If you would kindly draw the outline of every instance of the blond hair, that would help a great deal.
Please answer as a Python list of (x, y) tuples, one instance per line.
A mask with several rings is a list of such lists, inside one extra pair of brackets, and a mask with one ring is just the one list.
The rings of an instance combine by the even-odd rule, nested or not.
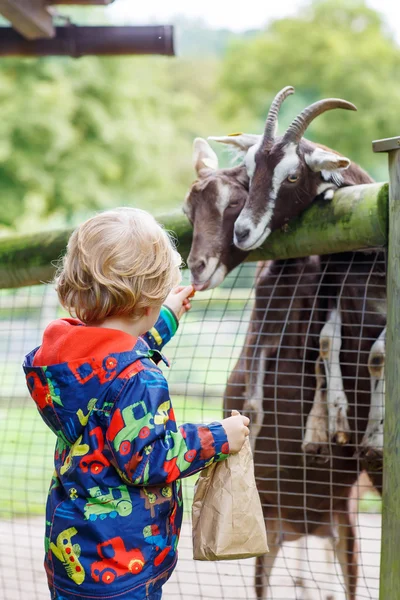
[(179, 283), (181, 258), (176, 250), (172, 237), (156, 221), (150, 214), (143, 210), (132, 208), (120, 208), (100, 213), (86, 221), (73, 232), (69, 240), (66, 254), (62, 260), (55, 281), (56, 288), (60, 302), (69, 313), (87, 324), (101, 323), (108, 317), (129, 317), (133, 319), (140, 318), (144, 313), (144, 308), (160, 306), (173, 287)]

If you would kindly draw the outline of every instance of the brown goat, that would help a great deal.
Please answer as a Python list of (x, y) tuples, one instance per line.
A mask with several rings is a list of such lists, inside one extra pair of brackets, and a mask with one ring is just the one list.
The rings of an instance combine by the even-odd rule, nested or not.
[[(229, 379), (224, 398), (224, 408), (228, 413), (233, 408), (241, 410), (246, 406), (253, 423), (252, 436), (258, 431), (255, 446), (255, 464), (257, 483), (263, 505), (271, 553), (256, 563), (256, 596), (264, 598), (274, 561), (283, 542), (295, 540), (309, 534), (335, 539), (334, 549), (342, 568), (348, 600), (354, 600), (357, 580), (356, 541), (347, 506), (348, 493), (358, 477), (358, 465), (349, 446), (333, 446), (327, 464), (306, 465), (301, 447), (305, 422), (314, 398), (315, 386), (314, 366), (318, 358), (318, 342), (320, 329), (326, 318), (326, 308), (320, 306), (318, 296), (321, 277), (321, 263), (318, 257), (288, 261), (272, 261), (258, 266), (255, 304), (242, 353)], [(205, 289), (217, 286), (229, 271), (245, 259), (247, 253), (238, 251), (232, 244), (234, 223), (247, 199), (248, 178), (244, 166), (219, 171), (215, 154), (204, 140), (196, 140), (194, 145), (195, 165), (198, 177), (186, 199), (184, 210), (193, 225), (193, 243), (188, 262), (196, 289)]]
[[(356, 110), (355, 106), (341, 99), (320, 100), (305, 109), (294, 120), (282, 137), (275, 136), (279, 110), (284, 100), (295, 91), (292, 87), (286, 87), (277, 94), (271, 106), (266, 122), (264, 134), (255, 141), (247, 134), (212, 139), (233, 145), (246, 152), (245, 163), (251, 182), (248, 198), (234, 226), (234, 244), (245, 252), (261, 245), (271, 232), (284, 225), (307, 208), (318, 196), (328, 200), (332, 198), (335, 190), (341, 187), (373, 182), (372, 178), (358, 165), (334, 151), (307, 140), (302, 137), (311, 121), (325, 111), (337, 108)], [(326, 443), (332, 438), (339, 443), (349, 443), (351, 431), (363, 432), (362, 423), (355, 423), (355, 430), (351, 426), (348, 415), (349, 403), (344, 384), (340, 355), (347, 357), (343, 366), (349, 379), (360, 379), (358, 387), (349, 390), (350, 395), (364, 394), (363, 384), (373, 378), (380, 391), (383, 385), (383, 352), (359, 364), (360, 354), (369, 353), (373, 344), (385, 326), (385, 288), (382, 284), (385, 276), (384, 257), (382, 252), (377, 252), (373, 272), (369, 274), (370, 256), (362, 253), (341, 254), (335, 260), (343, 265), (327, 275), (324, 286), (329, 286), (328, 293), (329, 301), (327, 320), (321, 332), (320, 347), (327, 379), (327, 422)], [(383, 431), (383, 407), (377, 412), (372, 409), (382, 400), (382, 391), (376, 393), (372, 388), (364, 391), (373, 394), (370, 419), (365, 436), (361, 443), (361, 452), (368, 458), (379, 459), (382, 455), (382, 448), (373, 448)], [(317, 431), (314, 440), (308, 429), (307, 447), (315, 451), (324, 447), (315, 441), (323, 439), (323, 432)], [(380, 380), (375, 378), (371, 360), (378, 360), (380, 367)], [(353, 256), (357, 256), (356, 268), (362, 272), (356, 278)], [(351, 315), (358, 300), (359, 312), (355, 317)], [(324, 257), (323, 263), (334, 265), (330, 257)], [(362, 398), (357, 398), (357, 406), (361, 408)], [(367, 292), (363, 289), (367, 283), (371, 291)], [(365, 374), (364, 382), (360, 380), (364, 368)], [(360, 436), (356, 435), (356, 444), (360, 444)], [(373, 436), (372, 431), (377, 429), (381, 431)], [(357, 341), (362, 333), (362, 340), (359, 345)], [(360, 410), (362, 422), (364, 411)]]

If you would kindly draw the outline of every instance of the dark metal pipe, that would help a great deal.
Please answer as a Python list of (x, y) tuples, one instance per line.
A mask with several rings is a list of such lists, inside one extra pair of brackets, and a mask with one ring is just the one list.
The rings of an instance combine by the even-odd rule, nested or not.
[(114, 0), (47, 0), (47, 4), (50, 5), (104, 5), (108, 5), (114, 2)]
[(88, 55), (110, 56), (115, 55), (144, 55), (149, 54), (174, 55), (173, 36), (173, 26), (168, 25), (146, 26), (83, 26), (69, 25), (56, 28), (56, 37), (48, 39), (27, 40), (13, 29), (9, 27), (0, 27), (0, 56), (23, 56), (27, 57), (56, 55), (61, 56), (70, 56), (76, 58)]

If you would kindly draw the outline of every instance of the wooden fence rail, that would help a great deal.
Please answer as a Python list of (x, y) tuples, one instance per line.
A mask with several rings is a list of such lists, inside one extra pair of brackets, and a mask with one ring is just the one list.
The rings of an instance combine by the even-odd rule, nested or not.
[[(298, 218), (290, 223), (288, 231), (275, 231), (262, 247), (247, 255), (247, 260), (294, 258), (316, 254), (324, 254), (385, 246), (387, 242), (388, 220), (388, 184), (377, 183), (339, 189), (330, 203), (322, 200), (316, 202)], [(12, 288), (38, 284), (51, 280), (55, 271), (54, 262), (63, 254), (71, 229), (5, 238), (0, 241), (0, 288)], [(191, 243), (191, 227), (186, 218), (180, 211), (159, 218), (166, 228), (173, 231), (177, 235), (179, 249), (185, 261), (188, 255)]]

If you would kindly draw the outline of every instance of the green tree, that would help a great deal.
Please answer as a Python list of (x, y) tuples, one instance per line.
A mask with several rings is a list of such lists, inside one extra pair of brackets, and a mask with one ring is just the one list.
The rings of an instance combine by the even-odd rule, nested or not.
[[(216, 81), (220, 57), (230, 39), (237, 39), (238, 35), (224, 30), (218, 31), (208, 30), (201, 22), (177, 19), (175, 30), (178, 58), (143, 57), (83, 58), (77, 61), (63, 58), (25, 59), (3, 59), (0, 63), (0, 103), (3, 118), (0, 124), (0, 183), (3, 201), (0, 205), (0, 236), (14, 230), (23, 231), (76, 223), (94, 210), (122, 204), (130, 204), (161, 212), (180, 205), (192, 179), (191, 150), (193, 137), (222, 133), (227, 129), (216, 112), (218, 89)], [(63, 6), (59, 12), (77, 24), (105, 24), (110, 18), (103, 7), (80, 8)]]
[(25, 229), (28, 225), (37, 229), (39, 221), (49, 215), (58, 216), (59, 222), (75, 222), (89, 211), (124, 204), (146, 207), (156, 212), (181, 203), (193, 176), (190, 158), (193, 137), (200, 133), (209, 134), (207, 120), (211, 119), (209, 107), (213, 97), (211, 90), (215, 84), (213, 62), (196, 64), (165, 58), (88, 58), (78, 60), (54, 58), (31, 60), (4, 60), (0, 66), (0, 104), (2, 111), (0, 126), (0, 184), (4, 200), (0, 206), (0, 224)]
[(294, 17), (275, 21), (251, 40), (232, 43), (223, 62), (220, 84), (221, 90), (219, 108), (222, 118), (230, 119), (233, 128), (242, 129), (246, 126), (254, 131), (260, 131), (270, 103), (276, 92), (286, 85), (294, 85), (297, 94), (287, 100), (282, 110), (281, 124), (282, 128), (307, 104), (325, 97), (341, 97), (356, 104), (359, 113), (332, 111), (318, 118), (309, 128), (307, 136), (338, 150), (362, 165), (378, 178), (387, 178), (385, 157), (378, 157), (372, 154), (371, 141), (378, 138), (393, 136), (399, 134), (400, 76), (400, 51), (379, 15), (360, 0), (317, 0), (309, 4)]

